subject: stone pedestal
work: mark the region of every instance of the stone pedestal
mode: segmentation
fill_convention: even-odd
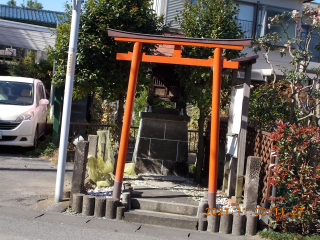
[[[151,173],[167,175],[174,175],[185,176],[188,172],[188,129],[187,125],[190,120],[189,116],[184,116],[167,112],[163,110],[158,112],[153,110],[153,112],[144,112],[140,113],[141,120],[133,157],[133,162],[135,162],[135,169],[136,173]]]

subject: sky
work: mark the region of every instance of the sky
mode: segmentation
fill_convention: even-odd
[[[47,10],[63,12],[64,10],[64,3],[67,2],[71,4],[71,0],[38,0],[38,2],[42,3],[44,8],[42,9]],[[23,0],[16,0],[17,4],[17,6],[20,6],[23,2]],[[9,1],[7,0],[0,0],[0,4],[5,4]],[[320,3],[320,0],[316,0],[313,2]],[[27,0],[24,1],[27,2]]]
[[[71,4],[71,0],[38,0],[39,3],[42,3],[43,7],[44,10],[48,10],[55,11],[63,12],[64,10],[64,3],[66,3],[68,1],[69,4]],[[17,4],[17,6],[21,6],[21,5],[23,2],[23,0],[16,0]],[[9,1],[7,0],[0,0],[0,4],[5,4]],[[27,1],[28,0],[25,0],[25,4]]]

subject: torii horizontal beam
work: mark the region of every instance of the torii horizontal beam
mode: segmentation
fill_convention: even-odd
[[[168,64],[186,65],[212,67],[213,65],[214,60],[213,58],[205,59],[183,58],[181,56],[177,57],[155,56],[151,55],[147,55],[144,53],[142,53],[142,57],[141,62],[163,63]],[[222,62],[223,68],[238,69],[239,65],[239,62],[234,62],[223,59]],[[125,53],[117,53],[117,55],[116,59],[119,60],[124,60],[131,61],[132,59],[132,52],[128,52],[127,54]]]

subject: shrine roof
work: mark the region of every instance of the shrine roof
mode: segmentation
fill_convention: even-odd
[[[245,66],[247,64],[252,64],[256,63],[256,59],[260,58],[259,57],[259,55],[253,55],[251,56],[238,58],[236,59],[232,59],[229,61],[234,62],[239,62],[240,67],[241,66]]]
[[[235,59],[231,59],[231,61],[238,62],[249,62],[254,61],[259,58],[259,55],[252,55],[254,56],[243,57]]]

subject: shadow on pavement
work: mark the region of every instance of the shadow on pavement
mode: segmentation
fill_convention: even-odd
[[[25,152],[29,151],[30,149],[31,148],[26,148],[15,146],[0,146],[0,156],[10,156],[14,157],[16,156],[18,157],[25,156]]]

